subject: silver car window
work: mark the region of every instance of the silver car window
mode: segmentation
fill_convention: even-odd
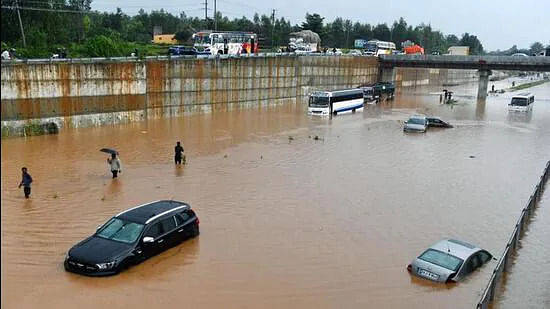
[[[463,263],[463,260],[459,258],[448,253],[446,253],[433,249],[429,249],[423,253],[419,258],[420,259],[425,261],[436,265],[453,271],[457,271]]]

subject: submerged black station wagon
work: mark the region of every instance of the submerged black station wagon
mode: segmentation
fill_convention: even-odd
[[[167,200],[153,202],[135,207],[119,213],[97,229],[96,233],[76,245],[69,250],[64,262],[64,266],[67,271],[92,276],[113,275],[130,266],[140,263],[146,259],[178,244],[185,240],[199,235],[199,220],[195,213],[188,204],[182,202]]]

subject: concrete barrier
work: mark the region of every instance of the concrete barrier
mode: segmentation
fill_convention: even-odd
[[[523,235],[523,231],[535,209],[542,194],[544,187],[550,176],[550,160],[546,165],[535,187],[533,192],[526,205],[522,210],[517,222],[507,243],[503,252],[500,257],[487,285],[477,305],[477,309],[487,309],[493,301],[497,290],[502,281],[504,274],[510,266],[510,260],[512,255],[515,254],[519,246],[519,242]]]
[[[348,88],[375,82],[378,74],[379,58],[362,56],[332,56],[321,54],[306,55],[266,53],[267,54],[204,56],[199,58],[192,56],[172,56],[65,59],[38,59],[2,61],[1,83],[2,127],[3,136],[22,132],[16,128],[30,124],[54,122],[59,128],[84,127],[144,120],[148,118],[175,116],[190,113],[200,113],[233,110],[257,105],[302,102],[311,91]],[[428,84],[438,79],[446,79],[447,73],[430,74],[428,69],[397,69],[397,87]]]

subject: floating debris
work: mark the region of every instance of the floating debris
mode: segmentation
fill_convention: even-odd
[[[101,199],[101,201],[105,201],[105,197],[104,195]]]
[[[224,158],[227,158],[229,156],[226,154],[225,153]]]
[[[288,137],[289,141],[291,141],[295,139],[291,136]]]
[[[319,136],[316,135],[314,138],[314,140],[319,140],[320,139]]]
[[[470,155],[469,158],[476,158],[476,156],[472,155]]]
[[[56,192],[53,196],[54,199],[57,199],[58,197],[58,196]]]

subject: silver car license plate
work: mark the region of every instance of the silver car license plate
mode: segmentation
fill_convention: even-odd
[[[418,274],[429,279],[433,280],[437,280],[439,277],[440,276],[436,274],[431,272],[424,269],[419,269],[418,272]]]

